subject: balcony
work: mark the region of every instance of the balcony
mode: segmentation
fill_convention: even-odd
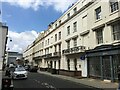
[[[36,56],[38,57],[33,57],[33,60],[41,60],[42,58],[42,56]]]
[[[61,56],[61,52],[54,52],[53,55],[53,57],[60,57]]]
[[[65,55],[78,53],[86,51],[85,50],[85,46],[77,46],[79,47],[75,47],[63,50],[62,53]]]
[[[41,57],[45,58],[49,58],[52,57],[52,53],[48,54],[46,54]]]

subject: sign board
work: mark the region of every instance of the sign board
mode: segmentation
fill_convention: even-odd
[[[85,55],[83,55],[81,56],[80,57],[81,60],[85,60]]]

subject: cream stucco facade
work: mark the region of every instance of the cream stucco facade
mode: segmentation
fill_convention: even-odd
[[[119,11],[120,5],[120,0],[116,1],[118,2],[113,2],[109,0],[105,1],[101,0],[79,0],[73,5],[58,19],[55,22],[51,23],[46,31],[40,33],[38,37],[25,51],[23,55],[25,59],[35,62],[36,61],[40,68],[54,68],[60,71],[58,72],[60,73],[73,76],[75,75],[79,75],[83,77],[92,76],[97,76],[103,79],[107,79],[109,78],[105,78],[109,76],[108,74],[110,74],[110,79],[113,80],[114,78],[114,71],[106,72],[106,77],[105,75],[102,66],[98,67],[100,68],[100,75],[99,73],[93,71],[95,70],[97,71],[95,65],[91,61],[97,57],[99,57],[100,65],[107,59],[103,57],[109,56],[108,59],[112,60],[114,59],[110,59],[115,55],[119,56],[119,53],[114,54],[110,52],[104,52],[105,48],[95,51],[97,47],[105,46],[109,47],[106,45],[111,45],[114,47],[112,48],[117,47],[118,44],[119,46],[120,36],[119,38],[120,32],[119,34],[120,28],[120,9]],[[110,60],[110,64],[113,69],[114,67],[113,62],[112,64]],[[94,70],[90,70],[91,66],[93,66]],[[102,56],[101,54],[97,53],[102,53]],[[89,59],[94,58],[91,60]],[[102,60],[105,59],[104,61]]]
[[[0,21],[0,70],[2,70],[3,60],[4,58],[5,60],[5,53],[6,45],[7,37],[6,39],[8,31],[8,27],[2,23]]]

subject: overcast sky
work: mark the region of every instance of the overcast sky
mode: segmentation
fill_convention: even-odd
[[[48,25],[52,22],[59,18],[68,8],[70,6],[78,0],[2,0],[2,21],[6,23],[7,24],[9,29],[8,34],[9,39],[8,37],[7,51],[9,47],[9,51],[23,52],[23,51],[27,46],[33,42],[38,35],[38,33],[44,30],[46,30]],[[12,42],[10,42],[10,39],[12,39]]]

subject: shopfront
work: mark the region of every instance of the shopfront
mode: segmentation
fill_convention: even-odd
[[[117,79],[117,68],[119,64],[120,66],[120,46],[106,45],[107,46],[103,45],[105,46],[100,46],[98,49],[98,47],[92,50],[90,50],[86,52],[87,56],[88,64],[88,77],[99,78],[103,80],[111,80],[113,83],[113,81],[117,81],[118,77]]]

